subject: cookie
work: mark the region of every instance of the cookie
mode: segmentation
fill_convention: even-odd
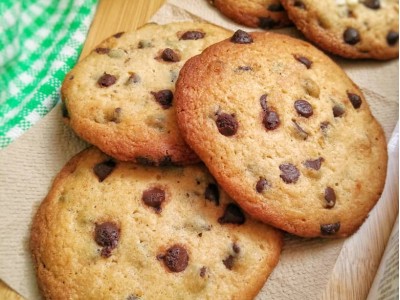
[[[183,22],[164,25],[148,24],[134,32],[115,34],[97,47],[82,61],[77,64],[67,75],[63,83],[61,91],[64,108],[64,119],[80,137],[99,148],[104,152],[119,160],[155,165],[177,164],[182,165],[197,162],[198,158],[182,139],[176,124],[174,98],[175,81],[184,62],[193,55],[198,54],[206,47],[231,35],[229,31],[213,25],[204,23]]]
[[[250,27],[268,29],[286,27],[292,24],[289,19],[282,5],[279,0],[214,0],[210,2],[223,14],[237,23]]]
[[[158,168],[147,166],[139,166],[129,162],[117,162],[94,148],[89,148],[76,156],[66,165],[57,177],[48,195],[40,206],[33,222],[30,243],[40,289],[46,299],[244,299],[253,299],[278,261],[282,244],[281,233],[277,230],[250,218],[219,187],[203,165]]]
[[[210,47],[201,54],[189,60],[182,69],[176,87],[177,118],[184,138],[204,162],[221,186],[250,215],[286,231],[303,237],[345,237],[355,232],[380,197],[385,181],[387,162],[386,142],[383,130],[372,115],[362,92],[336,64],[322,52],[306,42],[282,35],[270,33],[249,33],[239,30],[231,38]]]
[[[398,57],[399,46],[398,43],[398,29],[399,25],[398,16],[399,5],[397,0],[328,0],[324,1],[312,0],[282,0],[282,3],[286,9],[290,18],[299,30],[310,40],[323,49],[332,53],[348,58],[370,58],[384,60]]]

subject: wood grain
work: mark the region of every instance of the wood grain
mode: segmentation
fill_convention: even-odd
[[[125,31],[134,30],[147,22],[150,18],[161,6],[164,2],[164,0],[100,0],[86,40],[80,56],[80,60],[84,57],[98,44],[106,38],[118,32]],[[11,289],[0,280],[0,299],[15,300],[22,300],[23,298]]]

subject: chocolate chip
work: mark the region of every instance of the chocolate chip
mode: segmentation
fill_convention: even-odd
[[[350,27],[351,28],[348,28],[344,31],[343,36],[344,41],[348,44],[353,45],[358,44],[356,43],[360,42],[360,36],[358,30],[355,29]]]
[[[336,196],[335,192],[332,187],[327,187],[325,190],[324,194],[324,198],[326,201],[326,207],[329,208],[333,208],[335,206],[336,200]]]
[[[126,299],[127,300],[140,300],[140,297],[137,296],[133,294],[129,295]]]
[[[321,164],[324,160],[324,158],[320,157],[318,159],[314,160],[307,160],[302,164],[307,168],[313,169],[315,170],[319,170],[321,168]]]
[[[156,164],[151,158],[140,156],[139,156],[135,158],[135,162],[138,164],[148,166],[155,166]]]
[[[336,222],[338,223],[326,224],[321,224],[320,226],[320,230],[323,235],[333,235],[335,234],[339,231],[340,227],[340,222]]]
[[[267,111],[267,94],[263,94],[260,98],[260,104],[263,110],[266,111]]]
[[[116,83],[116,77],[110,74],[107,74],[105,71],[104,74],[99,78],[98,83],[100,87],[108,87]]]
[[[120,32],[113,35],[115,38],[120,38],[125,32]]]
[[[218,221],[221,224],[228,224],[226,223],[235,224],[243,224],[245,221],[245,217],[243,213],[240,208],[236,205],[232,203],[230,203],[226,208],[224,213],[222,217],[219,218]]]
[[[268,182],[265,178],[261,177],[260,178],[257,183],[256,186],[256,190],[258,193],[262,193],[265,189],[265,188],[269,186],[269,183]]]
[[[237,69],[237,70],[242,71],[251,71],[252,69],[252,67],[248,66],[239,66]]]
[[[304,117],[308,118],[313,115],[313,109],[309,102],[304,100],[296,100],[294,104],[294,108],[296,109],[297,113]]]
[[[148,206],[153,207],[157,213],[161,212],[161,206],[162,204],[165,200],[165,191],[159,188],[155,187],[148,189],[143,192],[142,197],[143,202]]]
[[[196,40],[204,38],[205,34],[205,33],[198,31],[186,31],[180,38],[180,40]]]
[[[320,124],[320,128],[324,134],[325,133],[326,133],[327,130],[330,125],[331,124],[327,121],[323,121],[325,122],[321,122]]]
[[[348,97],[354,108],[357,109],[361,106],[362,102],[361,97],[358,95],[353,93],[347,92]]]
[[[253,39],[252,38],[248,33],[240,29],[236,31],[230,40],[231,42],[241,44],[248,44],[253,43]]]
[[[70,118],[69,115],[68,109],[67,109],[65,101],[61,101],[61,105],[62,117],[64,118],[68,118],[68,119]]]
[[[239,254],[240,252],[240,247],[235,243],[233,243],[232,248],[234,252],[234,253]]]
[[[228,270],[232,270],[234,261],[234,256],[230,255],[227,258],[222,261],[225,266]]]
[[[164,61],[171,62],[176,62],[180,61],[180,58],[178,54],[171,49],[169,48],[165,48],[167,49],[164,49],[161,55],[161,57]]]
[[[336,104],[332,109],[334,117],[341,117],[345,112],[345,110],[343,106],[338,104]]]
[[[132,84],[139,83],[141,80],[140,76],[137,74],[133,72],[129,72],[130,76],[128,78],[126,82],[127,85]]]
[[[172,161],[172,157],[169,155],[165,155],[159,162],[159,166],[170,166],[174,165]]]
[[[98,177],[99,181],[100,182],[101,182],[107,178],[112,172],[116,166],[116,162],[114,160],[110,159],[105,161],[104,161],[95,165],[93,169],[94,172],[97,177]]]
[[[162,258],[165,264],[171,272],[181,272],[185,270],[188,265],[189,257],[188,253],[187,253],[186,249],[179,245],[174,245],[168,249],[166,253]]]
[[[287,164],[282,164],[278,167],[281,171],[282,172],[280,176],[284,182],[288,184],[292,183],[296,183],[299,177],[300,177],[300,173],[298,169],[293,165],[289,163]]]
[[[280,22],[270,17],[259,17],[259,22],[258,26],[261,28],[266,29],[271,29],[277,27],[280,23]]]
[[[392,31],[389,31],[386,37],[387,43],[391,46],[395,45],[398,41],[399,37],[399,33],[391,30]]]
[[[140,40],[142,41],[139,41],[138,46],[139,49],[148,48],[154,47],[153,46],[153,45],[151,41],[144,40]]]
[[[171,90],[162,90],[155,92],[151,92],[157,102],[161,105],[163,109],[167,109],[171,107],[172,105],[173,98],[173,94]]]
[[[204,265],[200,270],[200,277],[204,278],[206,273],[207,269]]]
[[[111,255],[111,251],[117,246],[119,238],[120,232],[120,231],[117,225],[111,222],[106,222],[99,224],[95,224],[95,240],[98,245],[103,247],[101,254],[104,257],[108,257]]]
[[[220,113],[217,118],[216,123],[218,130],[222,135],[227,136],[231,136],[235,134],[236,134],[239,125],[234,115],[232,115],[225,113]]]
[[[111,121],[112,122],[116,123],[120,123],[121,121],[122,108],[118,107],[114,109],[113,115]]]
[[[363,4],[367,7],[373,9],[379,9],[380,7],[380,0],[364,0]]]
[[[294,58],[301,63],[306,66],[307,69],[310,69],[312,64],[312,62],[307,58],[306,57],[295,54],[294,53]]]
[[[292,120],[292,122],[295,128],[298,135],[304,140],[306,140],[308,137],[308,133],[294,120]]]
[[[103,48],[99,47],[95,49],[95,52],[99,54],[108,54],[110,50],[109,48]]]
[[[298,8],[302,9],[306,9],[306,8],[305,4],[301,1],[297,0],[298,1],[295,1],[293,5]]]
[[[217,185],[212,183],[210,183],[207,187],[205,191],[205,198],[210,201],[215,203],[216,206],[219,206],[219,190]]]
[[[275,111],[271,110],[267,110],[264,115],[263,122],[264,125],[267,130],[273,130],[277,128],[279,126],[280,122],[278,114]]]
[[[267,9],[268,10],[272,12],[277,12],[284,11],[284,9],[281,3],[272,3],[274,4],[270,4]]]

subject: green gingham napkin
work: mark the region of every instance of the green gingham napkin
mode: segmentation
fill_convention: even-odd
[[[0,149],[5,147],[49,112],[59,100],[59,89],[66,74],[76,62],[87,34],[97,4],[97,0],[0,0]]]

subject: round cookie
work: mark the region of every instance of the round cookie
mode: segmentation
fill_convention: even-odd
[[[176,124],[174,98],[175,83],[181,67],[188,58],[200,53],[206,47],[231,35],[230,31],[210,24],[189,22],[183,22],[164,25],[148,24],[134,32],[116,34],[103,42],[71,70],[64,80],[61,91],[64,108],[64,119],[80,137],[99,148],[104,152],[119,160],[126,161],[135,161],[142,164],[160,165],[175,164],[182,165],[197,162],[198,158],[182,139]]]
[[[345,237],[357,230],[379,198],[384,186],[387,163],[387,151],[383,130],[372,115],[361,91],[331,59],[310,44],[287,36],[270,33],[248,33],[239,30],[231,38],[207,48],[202,54],[189,60],[182,69],[176,87],[177,120],[184,138],[204,162],[221,186],[250,215],[286,231],[303,237]]]
[[[370,58],[384,60],[398,57],[399,45],[398,46],[399,5],[397,0],[328,0],[324,1],[314,0],[282,0],[282,3],[286,9],[290,18],[295,24],[298,29],[310,40],[323,49],[338,55],[349,58]]]
[[[292,24],[288,17],[288,16],[279,0],[214,0],[210,2],[222,13],[229,18],[240,24],[250,27],[268,29],[279,28],[288,26]]]
[[[159,168],[140,166],[127,162],[116,162],[94,148],[89,148],[76,156],[66,165],[57,177],[48,195],[40,206],[33,222],[30,243],[40,289],[45,299],[252,299],[256,295],[278,261],[282,243],[281,232],[246,216],[219,187],[203,165]]]

